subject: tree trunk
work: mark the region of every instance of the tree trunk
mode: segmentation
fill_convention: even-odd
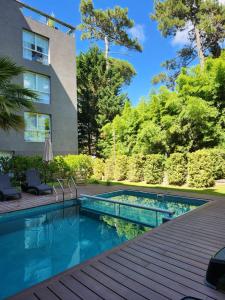
[[[205,68],[204,67],[204,61],[205,59],[202,47],[201,41],[200,32],[196,25],[194,26],[195,32],[196,42],[198,53],[198,57],[199,55],[201,69]]]
[[[105,52],[106,66],[106,70],[110,69],[109,68],[109,63],[108,59],[109,53],[109,43],[108,38],[109,37],[105,36]]]

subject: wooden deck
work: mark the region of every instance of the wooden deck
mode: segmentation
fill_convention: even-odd
[[[225,198],[220,197],[191,212],[150,231],[144,235],[96,257],[86,262],[37,285],[11,298],[15,300],[46,300],[107,299],[127,299],[178,300],[185,296],[193,296],[203,300],[214,299],[220,300],[225,299],[225,294],[207,287],[204,282],[205,274],[210,257],[221,248],[225,246]],[[80,193],[91,193],[93,187],[88,188],[82,187]],[[103,191],[98,189],[98,194]],[[51,199],[42,200],[46,202]],[[117,187],[112,189],[122,189]]]

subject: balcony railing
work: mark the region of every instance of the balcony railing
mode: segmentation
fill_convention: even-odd
[[[45,24],[50,27],[55,28],[53,29],[59,30],[69,35],[73,35],[76,29],[75,27],[60,20],[39,10],[28,5],[19,1],[20,0],[15,0],[19,5],[25,17],[29,17],[41,23]]]

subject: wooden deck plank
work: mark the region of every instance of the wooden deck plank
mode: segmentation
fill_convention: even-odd
[[[124,299],[136,300],[140,300],[147,299],[143,297],[138,295],[138,294],[117,282],[118,281],[113,280],[112,277],[107,275],[103,272],[97,268],[95,268],[92,266],[87,266],[82,270],[85,272],[92,276],[92,277],[97,279],[99,281],[106,286],[110,286],[110,288],[116,291],[120,296],[126,298]]]
[[[124,299],[120,296],[114,291],[104,285],[97,280],[94,279],[82,271],[78,271],[71,274],[76,280],[80,281],[83,285],[87,287],[93,291],[98,295],[104,299],[108,299],[117,300]]]
[[[73,292],[60,282],[56,281],[58,282],[54,282],[48,286],[49,289],[61,299],[68,300],[80,300],[80,297],[79,297]]]
[[[109,266],[102,259],[99,263],[99,261],[94,265],[96,269],[111,277],[115,280],[118,280],[124,285],[131,290],[136,292],[137,294],[142,296],[145,299],[155,299],[157,295],[159,300],[163,300],[168,299],[163,296],[155,293],[155,292],[144,286],[138,282],[128,277],[114,269]]]
[[[48,287],[44,287],[44,288],[39,289],[34,292],[35,296],[40,300],[47,300],[45,299],[52,300],[59,300],[63,299],[55,295],[56,294],[52,292]],[[22,297],[21,299],[23,299]]]
[[[163,296],[169,299],[180,299],[184,294],[180,293],[180,291],[172,290],[167,286],[162,285],[164,284],[159,284],[156,280],[155,282],[155,278],[153,275],[152,279],[142,275],[119,263],[114,260],[110,256],[106,258],[101,260],[102,262],[110,267],[115,270],[116,270],[127,277],[135,281],[136,281],[146,287],[158,294]]]
[[[87,288],[86,289],[83,285],[70,275],[66,275],[61,278],[60,281],[61,282],[68,288],[73,291],[75,291],[78,296],[83,299],[87,299],[98,300],[103,299],[97,295],[92,291]]]
[[[101,255],[87,262],[56,276],[13,297],[12,300],[34,300],[41,299],[63,300],[82,299],[86,300],[117,299],[140,300],[144,299],[155,300],[179,300],[184,296],[194,296],[203,300],[225,300],[225,294],[207,287],[204,282],[207,267],[210,257],[224,245],[225,239],[225,198],[220,197],[191,212],[150,231],[143,236],[135,239]],[[0,212],[15,209],[37,206],[37,198],[32,198],[18,203],[7,203],[3,208],[0,202]],[[126,189],[126,187],[100,187],[100,193],[121,189]],[[47,197],[40,199],[39,204],[46,204],[54,201]],[[85,186],[81,193],[97,194],[99,192],[87,191]]]
[[[207,296],[212,297],[216,293],[204,285],[197,283],[192,280],[182,277],[177,274],[160,267],[156,265],[151,264],[143,268],[139,266],[134,263],[130,262],[125,259],[118,256],[115,254],[109,257],[123,266],[127,266],[130,269],[139,273],[149,278],[155,277],[153,279],[164,285],[169,286],[172,290],[172,288],[181,293],[186,293],[193,296],[197,297],[201,297],[202,294],[205,294]]]

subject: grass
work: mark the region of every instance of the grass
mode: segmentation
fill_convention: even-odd
[[[100,181],[97,183],[107,185],[120,185],[142,187],[158,189],[172,191],[178,191],[191,192],[201,194],[217,196],[225,196],[225,184],[219,184],[211,188],[193,188],[184,186],[178,187],[180,186],[164,185],[157,185],[147,184],[142,182],[138,182],[118,181]]]

